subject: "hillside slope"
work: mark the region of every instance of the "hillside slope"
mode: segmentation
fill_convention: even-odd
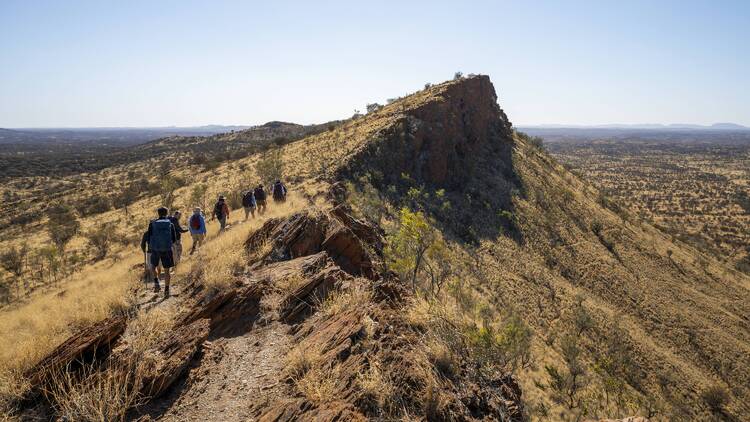
[[[672,243],[665,235],[638,220],[600,194],[594,187],[573,175],[522,136],[511,135],[506,117],[496,105],[494,90],[487,77],[481,76],[438,85],[389,105],[361,121],[343,127],[344,135],[308,139],[290,147],[337,151],[332,179],[346,178],[361,186],[363,179],[374,186],[381,201],[417,207],[432,215],[444,234],[453,240],[456,264],[466,261],[471,268],[456,275],[476,288],[492,307],[513,307],[535,330],[539,362],[560,362],[566,334],[573,332],[586,362],[589,388],[581,394],[621,394],[629,398],[611,409],[613,413],[644,412],[673,418],[714,419],[704,400],[705,392],[718,384],[732,395],[726,418],[746,414],[750,382],[750,279],[682,244]],[[537,391],[548,374],[540,368],[528,372],[523,385],[531,397],[540,396],[539,407],[554,408],[549,391]]]
[[[659,420],[740,420],[750,412],[750,280],[637,220],[555,162],[545,151],[511,128],[487,76],[474,76],[432,86],[329,130],[283,146],[280,154],[289,186],[304,198],[305,212],[267,222],[245,239],[241,263],[213,257],[176,282],[181,295],[169,304],[141,306],[138,316],[174,306],[174,334],[156,339],[144,352],[156,356],[143,381],[145,395],[157,397],[139,408],[139,416],[177,420],[256,418],[263,420],[395,418],[440,420],[495,418],[561,420],[640,415]],[[26,373],[33,378],[88,352],[108,356],[97,339],[106,338],[116,346],[107,362],[138,354],[125,332],[136,325],[131,317],[101,322],[79,334]],[[394,249],[411,213],[427,216],[423,227],[440,246],[423,255],[429,270],[402,271]],[[198,179],[220,193],[222,182],[257,164],[261,157],[252,156],[224,163]],[[705,394],[713,389],[728,393],[718,406]],[[177,191],[186,199],[191,183]],[[151,198],[143,207],[155,206],[159,198]],[[218,288],[208,280],[224,280]]]

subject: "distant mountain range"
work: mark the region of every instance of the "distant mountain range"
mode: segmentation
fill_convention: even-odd
[[[94,142],[99,144],[108,143],[119,145],[130,145],[143,143],[160,138],[171,136],[204,136],[247,129],[253,126],[236,126],[207,125],[194,127],[107,127],[85,128],[29,128],[7,129],[0,128],[0,144],[33,143],[59,143],[68,144]]]
[[[527,125],[519,125],[519,128],[542,129],[624,129],[647,130],[750,130],[750,127],[745,126],[733,123],[715,123],[711,125],[685,124],[612,124],[590,125],[575,125],[553,124]]]

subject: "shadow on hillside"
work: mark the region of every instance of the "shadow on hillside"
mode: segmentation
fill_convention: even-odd
[[[383,175],[372,171],[364,175],[360,173],[355,177],[354,184],[359,192],[368,192],[363,180],[371,180],[380,195],[395,206],[421,210],[435,221],[436,225],[447,237],[464,244],[477,245],[484,240],[495,240],[501,236],[507,236],[519,244],[523,244],[523,237],[516,224],[517,218],[512,200],[514,196],[525,195],[522,184],[514,168],[512,157],[513,151],[513,143],[500,137],[496,142],[488,142],[476,156],[464,157],[460,163],[460,171],[453,173],[459,175],[442,184],[434,184],[424,180],[416,179],[409,175]]]
[[[522,184],[515,170],[512,159],[513,142],[503,141],[489,143],[477,157],[471,157],[466,163],[465,179],[446,187],[446,196],[451,204],[449,212],[441,212],[441,210],[431,210],[430,213],[442,231],[454,235],[457,240],[467,244],[476,245],[485,240],[493,241],[502,236],[507,236],[519,244],[523,243],[522,233],[518,230],[516,222],[517,217],[512,198],[519,195],[525,195]]]

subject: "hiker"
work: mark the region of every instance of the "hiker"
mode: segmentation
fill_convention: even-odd
[[[248,218],[248,215],[252,215],[253,219],[255,217],[256,201],[253,189],[249,189],[243,196],[242,199],[242,203],[245,213],[245,222]]]
[[[151,251],[150,260],[151,267],[155,268],[161,265],[164,269],[164,280],[165,284],[164,295],[165,298],[169,297],[169,288],[171,276],[169,269],[174,267],[174,261],[172,247],[176,240],[177,236],[175,228],[168,216],[168,210],[165,206],[157,209],[158,218],[150,222],[147,231],[143,236],[143,240],[148,243],[148,249]],[[158,273],[154,270],[154,292],[160,292],[159,278]]]
[[[266,193],[261,183],[254,189],[254,195],[257,204],[257,208],[259,215],[263,215],[265,211],[266,207]]]
[[[279,180],[276,180],[272,187],[271,191],[274,202],[278,202],[283,203],[286,199],[287,190],[283,183]]]
[[[174,226],[176,234],[176,239],[173,245],[173,252],[174,262],[176,266],[181,260],[182,249],[181,240],[181,233],[185,233],[189,230],[184,228],[180,225],[179,219],[180,221],[181,211],[175,211],[172,216],[168,218]]]
[[[218,200],[214,207],[213,216],[219,221],[220,225],[220,232],[224,231],[226,227],[227,218],[228,218],[230,210],[225,200],[225,196],[221,195]]]
[[[206,227],[205,218],[202,211],[200,207],[195,207],[193,213],[194,214],[190,217],[188,225],[191,235],[193,241],[192,246],[190,251],[190,255],[192,255],[198,246],[202,245],[205,240],[207,231]]]

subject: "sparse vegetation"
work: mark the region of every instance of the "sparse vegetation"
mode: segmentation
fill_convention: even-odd
[[[84,236],[88,242],[91,250],[94,253],[93,258],[96,260],[100,260],[106,257],[110,249],[110,247],[115,236],[115,226],[111,223],[104,222],[92,228],[84,234]]]
[[[399,213],[398,227],[394,235],[390,237],[390,242],[386,251],[390,267],[401,275],[403,279],[410,280],[413,289],[417,288],[418,275],[422,272],[426,272],[429,276],[429,285],[425,287],[433,294],[439,292],[447,278],[449,268],[445,266],[446,247],[438,232],[429,223],[422,211],[413,212],[406,208],[402,208]]]
[[[702,398],[711,411],[715,413],[722,412],[730,400],[730,396],[726,388],[718,385],[707,387],[701,394]]]
[[[284,173],[284,166],[282,158],[282,150],[278,149],[273,149],[263,153],[256,167],[256,171],[263,179],[266,184],[272,183],[276,180],[283,179]]]

